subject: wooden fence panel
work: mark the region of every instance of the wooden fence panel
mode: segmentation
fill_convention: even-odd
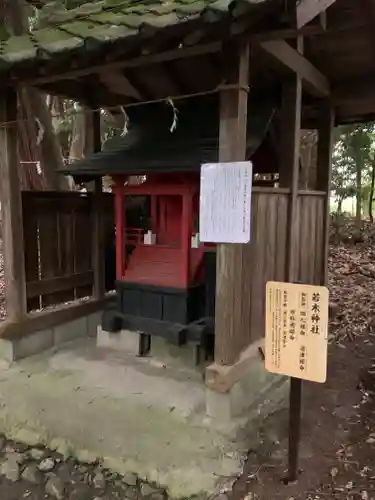
[[[320,285],[322,281],[323,263],[324,256],[323,251],[324,195],[310,193],[312,194],[300,194],[298,200],[298,210],[300,215],[299,224],[298,268],[298,280],[304,283],[311,284]]]
[[[248,279],[251,284],[251,298],[249,308],[249,323],[251,335],[250,341],[254,341],[264,336],[266,282],[272,280],[285,280],[286,227],[288,204],[288,194],[281,190],[263,189],[253,190],[252,199],[252,222],[249,258],[251,263],[251,271]]]
[[[250,302],[248,307],[249,327],[244,333],[248,338],[249,343],[263,337],[265,333],[265,288],[267,281],[285,281],[286,275],[287,226],[289,203],[289,191],[280,189],[253,188],[252,203],[251,239],[246,256],[247,261],[244,266],[244,278],[251,286]],[[320,284],[322,279],[323,259],[324,259],[323,244],[324,193],[307,193],[299,193],[297,207],[298,235],[293,244],[293,250],[298,271],[297,280],[305,283]]]
[[[28,310],[33,310],[70,301],[92,295],[93,278],[92,263],[92,208],[91,195],[74,192],[23,192],[23,214],[25,241],[25,260],[27,288]],[[113,210],[112,195],[104,195],[103,218],[107,225],[113,225]]]

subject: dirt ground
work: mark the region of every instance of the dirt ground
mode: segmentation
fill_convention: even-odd
[[[366,500],[375,499],[375,400],[373,396],[375,367],[371,368],[375,337],[365,342],[362,338],[343,348],[336,345],[331,346],[328,383],[324,385],[304,383],[302,432],[300,451],[300,473],[297,483],[285,485],[283,481],[287,471],[287,435],[279,442],[267,434],[267,421],[260,434],[260,440],[264,440],[264,445],[256,452],[250,453],[243,477],[238,482],[235,487],[235,497],[239,499],[247,496],[248,500],[300,500],[327,499],[344,500],[359,499]],[[287,430],[288,418],[287,411],[270,417],[282,421]]]
[[[259,439],[262,444],[257,452],[250,452],[244,473],[235,486],[234,495],[235,499],[260,500],[311,500],[324,499],[347,500],[375,500],[375,332],[375,281],[374,250],[367,244],[333,247],[330,258],[330,298],[336,305],[336,317],[331,321],[328,372],[327,384],[303,383],[303,417],[298,481],[292,484],[285,485],[283,480],[286,476],[288,439],[287,435],[288,413],[284,411],[271,416],[260,431]],[[284,428],[283,437],[273,431],[275,427]]]

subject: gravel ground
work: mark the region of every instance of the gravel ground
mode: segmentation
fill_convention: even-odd
[[[0,436],[0,498],[5,500],[18,500],[25,498],[32,500],[116,500],[163,500],[167,498],[165,492],[159,488],[141,481],[133,474],[129,474],[125,477],[114,474],[102,468],[99,463],[90,464],[77,462],[72,459],[65,459],[60,455],[42,447],[30,448],[24,445],[6,440],[5,436]]]

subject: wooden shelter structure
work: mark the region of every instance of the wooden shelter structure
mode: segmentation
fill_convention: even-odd
[[[317,284],[327,283],[328,215],[333,125],[372,119],[375,115],[375,96],[371,80],[375,72],[374,32],[375,22],[375,0],[300,0],[159,0],[141,1],[105,0],[86,4],[73,10],[58,12],[48,18],[47,6],[39,12],[50,25],[26,35],[12,36],[0,42],[1,128],[2,151],[0,168],[5,250],[6,301],[9,319],[1,334],[8,337],[26,335],[28,262],[24,247],[26,227],[17,171],[18,155],[15,123],[17,119],[17,88],[25,85],[76,100],[95,110],[93,114],[96,150],[100,149],[100,108],[150,106],[155,102],[164,101],[178,108],[178,99],[214,94],[219,97],[218,160],[222,162],[246,159],[246,122],[253,120],[247,101],[253,92],[276,100],[280,126],[278,187],[254,187],[252,195],[252,236],[250,245],[218,245],[217,257],[215,366],[208,372],[210,385],[217,388],[222,374],[233,381],[238,375],[244,350],[264,333],[264,287],[267,280],[298,281]],[[94,214],[92,245],[93,296],[98,302],[104,299],[102,208],[101,182],[97,181],[91,205]],[[319,134],[316,178],[309,190],[300,190],[298,185],[300,134],[301,126],[306,129],[317,129]],[[33,317],[35,328],[43,329],[47,320]],[[66,321],[70,314],[65,311],[61,319],[47,321]]]

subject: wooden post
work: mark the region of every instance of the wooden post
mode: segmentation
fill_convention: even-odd
[[[318,134],[317,169],[317,178],[316,189],[325,192],[324,230],[323,241],[323,264],[321,282],[322,285],[328,285],[328,262],[329,240],[329,235],[330,213],[329,215],[332,166],[333,137],[334,123],[334,111],[330,104],[326,103],[321,112]]]
[[[18,137],[17,130],[17,91],[13,89],[8,89],[2,92],[1,107],[1,127],[0,131],[1,141],[0,170],[0,197],[2,213],[2,231],[4,255],[5,295],[7,319],[16,320],[27,313],[24,245],[21,188],[19,178]]]
[[[181,266],[181,274],[183,281],[184,286],[187,288],[189,284],[190,270],[191,241],[191,232],[192,210],[192,200],[190,191],[184,193],[182,197],[182,213],[181,236],[181,253],[182,257]]]
[[[114,187],[115,201],[115,214],[116,236],[116,280],[122,280],[124,275],[125,267],[126,256],[125,243],[125,223],[126,225],[125,216],[124,191],[124,181],[123,178],[117,179]]]
[[[250,306],[250,296],[244,292],[250,288],[245,282],[247,277],[243,276],[243,256],[245,245],[234,244],[230,245],[220,244],[217,248],[217,267],[215,321],[215,362],[224,365],[231,365],[236,362],[241,351],[249,342],[247,311]],[[219,162],[240,161],[246,160],[246,140],[249,64],[249,44],[236,46],[232,45],[224,50],[223,57],[224,67],[227,72],[226,84],[231,87],[222,89],[220,96],[220,122],[219,145]]]
[[[286,231],[287,231],[286,268],[286,281],[295,283],[298,279],[298,245],[299,239],[298,228],[298,184],[299,170],[302,90],[301,79],[298,74],[293,74],[283,84],[281,128],[282,133],[281,144],[280,186],[290,189],[288,214]],[[289,401],[289,439],[288,472],[287,481],[295,481],[298,471],[298,457],[300,436],[302,391],[302,380],[291,377]],[[301,48],[301,39],[299,44]]]
[[[103,217],[102,211],[103,207],[102,198],[103,198],[102,185],[102,178],[95,178],[95,182],[93,196],[93,228],[92,249],[93,263],[94,279],[93,294],[94,298],[99,299],[103,298],[105,294],[105,239],[104,228],[102,223]],[[93,140],[94,152],[101,152],[101,129],[100,110],[96,110],[92,112],[93,126]]]

